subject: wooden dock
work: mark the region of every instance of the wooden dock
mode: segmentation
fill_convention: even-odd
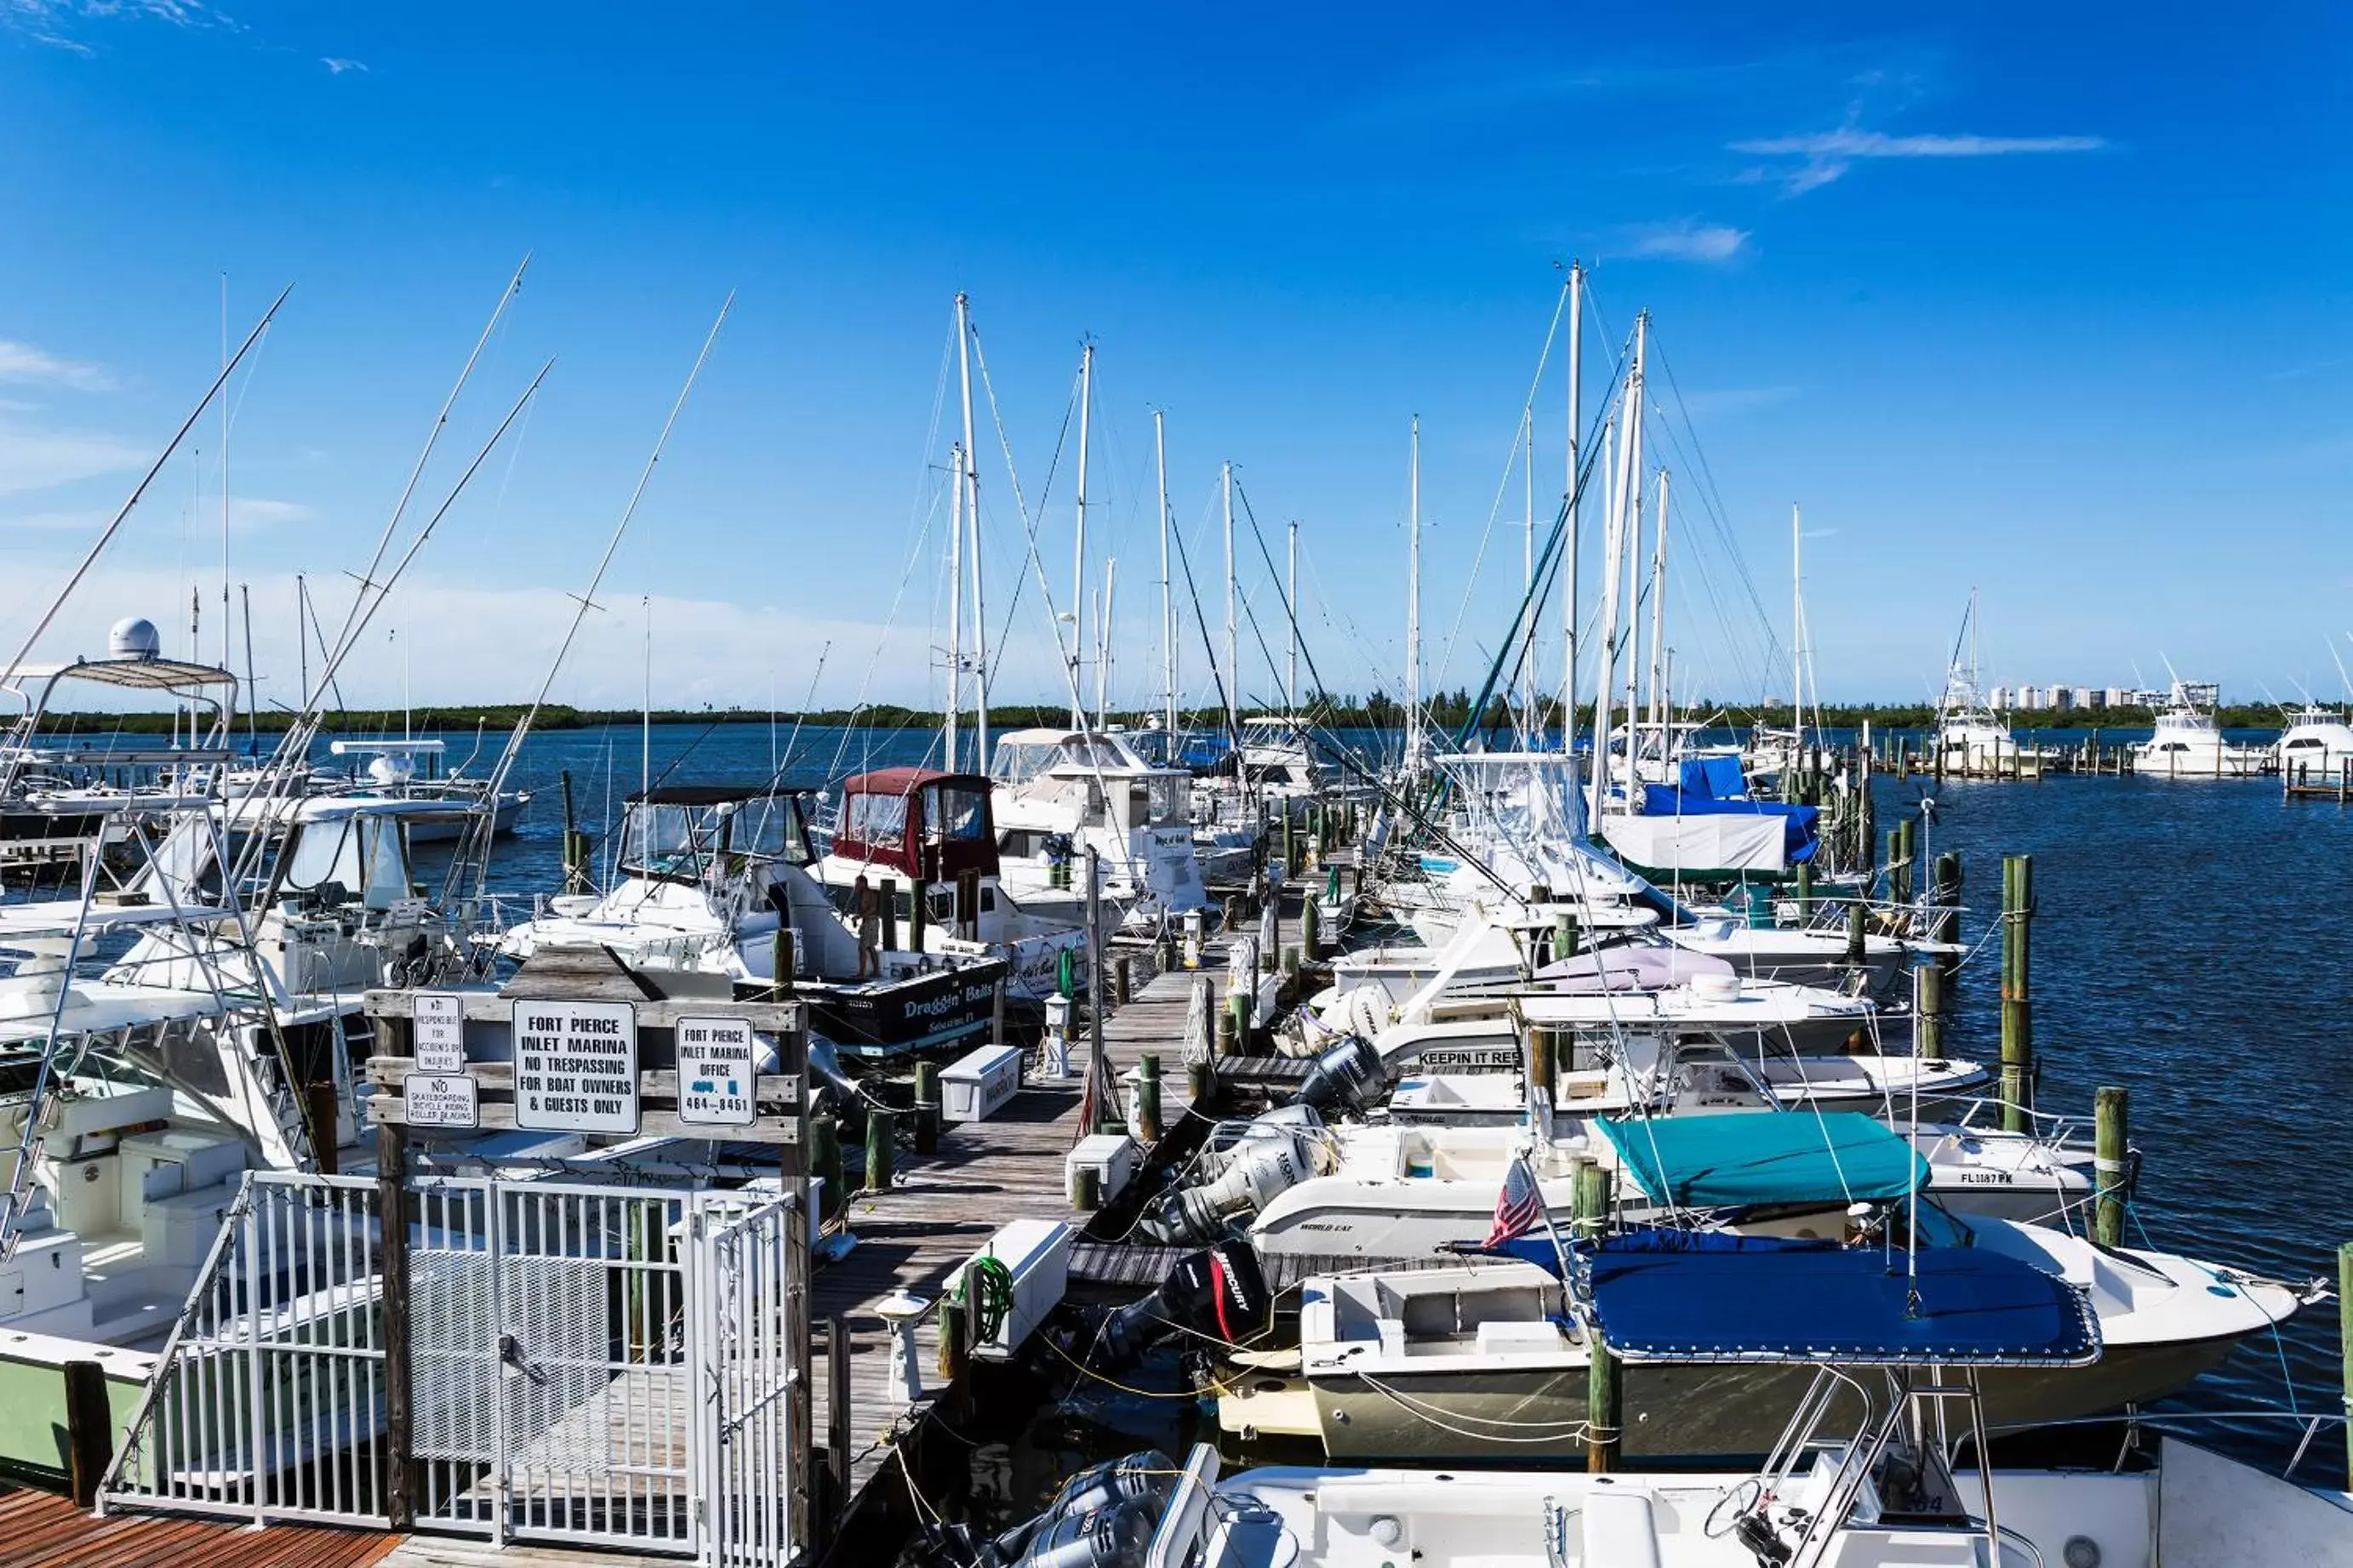
[[[846,1326],[849,1352],[845,1374],[818,1359],[816,1427],[821,1443],[833,1429],[831,1387],[846,1381],[849,1392],[849,1488],[839,1512],[851,1514],[894,1458],[894,1447],[925,1412],[893,1405],[888,1395],[890,1334],[876,1307],[900,1290],[936,1304],[948,1275],[979,1250],[999,1227],[1016,1219],[1078,1220],[1064,1188],[1064,1157],[1082,1137],[1080,1085],[1028,1082],[1011,1102],[984,1121],[943,1126],[935,1154],[912,1157],[902,1149],[895,1183],[888,1192],[853,1194],[842,1216],[858,1245],[845,1259],[820,1268],[814,1279],[811,1315],[822,1340],[829,1319]],[[1227,940],[1208,942],[1199,971],[1176,970],[1137,979],[1127,1005],[1108,1010],[1103,1024],[1104,1052],[1114,1082],[1148,1051],[1163,1061],[1163,1130],[1177,1128],[1190,1108],[1183,1055],[1187,1012],[1196,973],[1211,973],[1223,994]],[[924,1316],[915,1333],[927,1391],[937,1395],[938,1313]],[[1089,1037],[1082,1026],[1071,1050],[1074,1070],[1084,1070]],[[1147,971],[1150,954],[1136,954],[1133,965]]]

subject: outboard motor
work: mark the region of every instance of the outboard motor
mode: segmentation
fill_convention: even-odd
[[[818,1079],[821,1088],[830,1090],[836,1103],[846,1106],[855,1105],[860,1094],[860,1087],[840,1067],[838,1050],[834,1043],[813,1035],[808,1041],[807,1062],[810,1076]]]
[[[1219,1236],[1230,1219],[1254,1215],[1277,1194],[1316,1173],[1322,1122],[1310,1107],[1294,1105],[1250,1121],[1231,1147],[1203,1161],[1203,1179],[1192,1186],[1168,1189],[1151,1201],[1137,1220],[1136,1234],[1148,1242],[1168,1246],[1208,1241]]]
[[[1233,1347],[1261,1338],[1272,1327],[1272,1300],[1256,1252],[1248,1241],[1235,1237],[1185,1257],[1154,1292],[1106,1317],[1096,1338],[1093,1363],[1112,1371],[1132,1364],[1154,1345],[1179,1331]]]
[[[1324,1113],[1365,1115],[1386,1099],[1389,1084],[1386,1064],[1371,1042],[1361,1036],[1351,1034],[1318,1055],[1293,1101]]]
[[[924,1555],[933,1562],[979,1568],[1139,1568],[1173,1490],[1176,1464],[1155,1450],[1094,1466],[1070,1478],[1044,1513],[988,1541],[976,1541],[967,1525],[926,1526]]]

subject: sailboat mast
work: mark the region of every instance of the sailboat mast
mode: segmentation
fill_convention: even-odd
[[[1535,580],[1535,549],[1533,399],[1524,411],[1522,442],[1525,500],[1524,519],[1524,595],[1529,609],[1529,635],[1521,653],[1521,729],[1532,738],[1536,723],[1535,686],[1535,647],[1533,616]]]
[[[1418,773],[1421,745],[1420,667],[1421,663],[1419,468],[1419,415],[1411,420],[1409,444],[1409,595],[1407,611],[1407,638],[1405,764],[1409,776]]]
[[[1581,322],[1583,283],[1582,261],[1573,261],[1570,269],[1567,468],[1564,504],[1567,508],[1565,590],[1562,600],[1564,654],[1562,690],[1562,753],[1574,754],[1577,726],[1577,626],[1579,601],[1579,529],[1582,498],[1578,491],[1581,452]]]
[[[1085,575],[1092,374],[1094,348],[1091,340],[1083,345],[1080,385],[1079,432],[1076,512],[1073,565],[1072,613],[1075,618],[1087,603]],[[1082,626],[1074,626],[1071,657],[1071,677],[1072,727],[1082,729],[1086,725],[1082,693],[1084,634]]]
[[[946,677],[942,733],[944,767],[951,773],[958,770],[958,728],[963,689],[962,667],[963,547],[965,533],[965,493],[961,444],[952,446],[953,483],[952,515],[948,557],[949,613],[945,657]]]
[[[1164,689],[1164,723],[1172,762],[1175,758],[1178,662],[1178,641],[1170,571],[1170,524],[1168,506],[1164,412],[1155,408],[1154,415],[1155,456],[1157,476]]]
[[[1663,628],[1667,549],[1669,479],[1668,470],[1662,466],[1657,474],[1657,498],[1651,582],[1652,608],[1651,647],[1651,711],[1652,723],[1659,734],[1662,758],[1666,749],[1665,659]]]
[[[1112,658],[1112,631],[1114,613],[1116,557],[1107,560],[1097,632],[1096,653],[1097,667],[1095,720],[1098,729],[1107,728],[1107,703]]]
[[[219,464],[222,569],[220,652],[219,664],[222,668],[230,668],[230,514],[231,507],[229,469],[231,403],[225,387],[220,400],[221,438]],[[220,275],[220,348],[223,376],[227,375],[228,353],[227,280],[225,271]]]
[[[1603,592],[1599,601],[1599,657],[1595,686],[1593,746],[1595,766],[1591,797],[1591,817],[1598,827],[1603,805],[1608,798],[1611,768],[1609,740],[1616,626],[1620,596],[1618,591],[1622,490],[1620,484],[1618,417],[1613,415],[1605,424],[1602,473],[1605,483],[1603,531]]]
[[[1802,589],[1800,508],[1793,501],[1791,510],[1793,605],[1790,650],[1792,664],[1791,706],[1794,743],[1802,747],[1803,731],[1802,716]]]
[[[1294,521],[1288,525],[1288,563],[1287,613],[1291,632],[1286,688],[1287,707],[1293,717],[1299,712],[1299,694],[1298,677],[1301,635],[1298,623],[1298,549],[1299,524]]]
[[[1225,587],[1224,603],[1225,680],[1229,737],[1239,742],[1239,687],[1236,588],[1236,563],[1231,464],[1229,458],[1221,467]]]
[[[970,538],[969,574],[975,639],[975,690],[976,771],[986,774],[989,766],[988,664],[976,464],[974,444],[975,419],[972,384],[968,296],[959,291],[955,300],[961,386],[962,465],[957,480],[965,491],[965,517]]]
[[[1636,699],[1641,665],[1635,650],[1639,628],[1640,552],[1643,503],[1641,477],[1644,462],[1643,436],[1645,418],[1643,382],[1643,362],[1648,317],[1646,310],[1637,316],[1635,353],[1630,374],[1626,437],[1620,457],[1624,471],[1625,542],[1627,609],[1622,636],[1627,645],[1627,687],[1628,771],[1626,784],[1630,792],[1637,781],[1634,769],[1635,736],[1641,717]]]

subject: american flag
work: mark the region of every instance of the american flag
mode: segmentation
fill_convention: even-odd
[[[1524,1156],[1514,1158],[1508,1168],[1497,1201],[1492,1227],[1483,1246],[1491,1249],[1528,1232],[1544,1214],[1545,1208],[1538,1184]]]

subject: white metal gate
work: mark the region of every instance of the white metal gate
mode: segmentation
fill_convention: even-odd
[[[549,1541],[691,1556],[729,1566],[790,1563],[797,1486],[790,1456],[809,1451],[794,1395],[807,1356],[806,1306],[786,1289],[788,1203],[748,1194],[675,1192],[534,1181],[418,1177],[407,1185],[409,1455],[417,1528],[506,1540]],[[390,1525],[383,1263],[376,1184],[368,1179],[254,1173],[207,1262],[104,1489],[107,1504],[305,1522]]]

